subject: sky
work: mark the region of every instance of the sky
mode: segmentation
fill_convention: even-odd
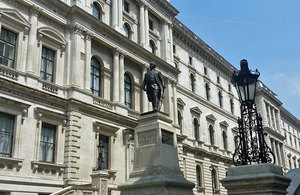
[[[247,59],[250,69],[258,69],[261,74],[259,79],[271,89],[277,96],[287,110],[300,120],[300,11],[300,0],[170,0],[170,3],[180,12],[176,17],[224,58],[239,70],[240,67],[239,63],[241,59]]]

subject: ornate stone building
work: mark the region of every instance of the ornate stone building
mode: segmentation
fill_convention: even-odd
[[[119,194],[118,185],[126,181],[133,167],[134,145],[133,133],[141,113],[149,111],[151,107],[142,88],[142,82],[150,61],[155,61],[163,75],[167,86],[162,109],[172,121],[172,125],[176,128],[180,166],[186,178],[196,184],[194,194],[227,194],[219,180],[225,177],[227,167],[231,166],[232,153],[236,146],[237,120],[239,113],[239,103],[235,89],[231,84],[231,75],[235,68],[174,17],[179,13],[167,0],[0,0],[0,195],[77,194]],[[278,164],[284,167],[286,171],[300,166],[299,140],[300,136],[300,121],[284,109],[274,93],[260,82],[257,101],[259,110],[263,116],[265,129],[269,134],[269,142],[278,159]]]

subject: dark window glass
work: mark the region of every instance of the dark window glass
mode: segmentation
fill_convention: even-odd
[[[192,59],[192,58],[193,57],[189,56],[189,64],[192,65],[192,61],[193,63]]]
[[[236,136],[238,135],[234,136],[234,138],[235,150],[238,146],[238,136]]]
[[[90,75],[90,88],[93,94],[97,96],[100,96],[101,73],[100,64],[96,58],[92,57],[91,62],[91,70]]]
[[[130,38],[131,34],[130,32],[130,28],[128,24],[124,24],[123,28],[124,30],[125,36],[128,38]]]
[[[177,53],[176,52],[176,45],[173,44],[173,54]]]
[[[53,76],[54,70],[54,64],[55,52],[52,50],[48,48],[43,46],[42,49],[41,67],[40,68],[40,78],[49,82],[53,82],[53,80],[54,74]]]
[[[129,13],[129,3],[125,1],[124,2],[124,11],[128,13]]]
[[[195,78],[193,74],[190,74],[190,79],[191,89],[194,93],[195,91]]]
[[[1,29],[0,42],[0,64],[2,64],[7,66],[10,68],[14,68],[14,64],[15,52],[16,46],[17,34],[14,33],[4,28]]]
[[[227,149],[227,136],[225,131],[224,130],[222,134],[223,140],[223,146],[226,151]]]
[[[205,86],[206,94],[206,99],[209,100],[210,100],[210,89],[208,84],[206,82]]]
[[[7,114],[3,113],[0,113],[0,156],[5,157],[12,157],[12,145],[13,141],[14,123],[15,117],[12,115]]]
[[[56,126],[54,125],[49,124],[45,123],[42,123],[42,127],[40,140],[40,144],[39,159],[40,161],[53,163],[54,162],[55,144],[56,130]]]
[[[231,86],[232,85],[228,84],[228,89],[231,93]]]
[[[182,134],[182,116],[180,111],[178,111],[178,123],[180,127],[181,132]]]
[[[218,93],[219,101],[219,105],[222,109],[223,105],[223,97],[221,92]]]
[[[152,54],[155,54],[155,45],[153,41],[151,39],[149,42],[150,49]]]
[[[95,18],[100,19],[101,19],[101,10],[99,6],[95,3],[93,3],[93,7],[92,14]]]
[[[221,77],[217,76],[217,81],[218,85],[220,82],[220,78]]]
[[[215,169],[212,169],[211,173],[212,181],[212,188],[213,190],[217,189],[217,180],[216,173]]]
[[[130,108],[132,108],[132,87],[131,80],[128,74],[126,73],[125,72],[124,79],[124,83],[125,99],[125,105],[129,107]]]
[[[234,114],[234,106],[233,99],[230,99],[230,103],[231,113]]]
[[[151,20],[149,20],[149,29],[153,30],[153,21]]]
[[[201,175],[202,175],[201,170],[201,168],[198,164],[196,167],[196,175],[197,183],[197,187],[201,187],[202,186],[202,182]]]
[[[99,138],[99,145],[102,145],[103,149],[102,153],[99,149],[99,154],[97,155],[101,156],[102,154],[102,162],[97,162],[99,163],[103,163],[101,164],[102,165],[98,164],[98,168],[99,168],[103,170],[104,169],[108,169],[109,163],[108,165],[109,157],[109,137],[107,136],[101,135],[100,133]]]
[[[197,119],[194,119],[194,135],[196,140],[200,139],[199,138],[199,124]]]
[[[214,131],[212,126],[210,124],[209,128],[210,140],[211,145],[214,145]]]
[[[204,74],[207,75],[207,69],[208,68],[204,67]]]

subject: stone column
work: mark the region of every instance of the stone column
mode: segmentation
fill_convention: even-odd
[[[170,59],[168,55],[168,48],[167,50],[168,46],[168,25],[167,21],[163,20],[162,23],[162,47],[161,54],[163,55],[161,55],[164,60],[169,63],[170,61]]]
[[[282,143],[278,144],[280,145],[280,153],[282,161],[282,166],[285,167],[286,167],[286,156],[284,154],[283,148],[283,144]]]
[[[148,112],[148,101],[146,92],[142,90],[142,112]],[[142,79],[144,80],[146,72],[147,72],[147,68],[145,66],[143,69],[142,75]]]
[[[274,127],[273,126],[273,123],[271,119],[271,113],[272,115],[271,110],[269,105],[266,105],[266,106],[268,110],[269,115],[268,120],[269,120],[270,128]]]
[[[277,156],[278,160],[278,164],[282,166],[282,161],[280,147],[279,142],[276,142]]]
[[[139,19],[140,31],[139,30],[140,34],[140,45],[144,47],[145,47],[145,17],[144,4],[145,6],[144,2],[145,4],[144,0],[140,0],[139,2],[140,10],[140,15]]]
[[[86,32],[85,39],[85,52],[86,56],[85,63],[85,72],[84,85],[84,89],[88,91],[90,91],[90,77],[91,61],[91,40],[92,34],[88,32],[87,34]]]
[[[174,120],[173,120],[175,124],[178,124],[178,120],[177,105],[177,85],[175,81],[172,82],[173,92],[173,99],[174,115]]]
[[[35,70],[36,70],[36,66],[37,50],[37,21],[38,15],[41,10],[35,6],[32,6],[32,9],[30,9],[30,21],[31,25],[28,38],[27,57],[26,68],[26,72],[29,72],[33,74],[37,74]]]
[[[118,0],[118,21],[120,29],[122,29],[123,17],[123,0]]]
[[[71,39],[70,56],[71,54],[70,63],[70,75],[69,80],[70,78],[69,84],[72,85],[79,87],[82,85],[82,79],[83,77],[82,68],[80,65],[81,62],[80,57],[80,49],[82,38],[81,39],[82,34],[82,30],[81,27],[75,25],[75,26],[72,27],[71,32]]]
[[[274,129],[277,130],[278,130],[278,128],[276,122],[276,117],[274,109],[272,109],[273,123]]]
[[[174,61],[173,56],[173,33],[172,35],[173,28],[173,24],[170,24],[169,26],[169,30],[170,44],[170,60],[173,64]]]
[[[148,8],[148,4],[145,4],[145,45],[146,49],[150,50],[149,41],[149,19]]]
[[[120,88],[119,89],[120,93],[120,97],[119,102],[122,104],[124,104],[125,99],[124,92],[124,76],[125,72],[124,67],[124,54],[120,54],[120,60],[119,58],[120,64],[120,71],[119,69],[120,75],[119,74],[120,82],[119,80],[120,85],[119,83]]]
[[[112,0],[112,25],[114,29],[117,29],[118,27],[118,0]]]
[[[119,71],[119,53],[118,51],[114,51],[113,64],[113,101],[115,102],[119,102],[119,74],[120,74]]]

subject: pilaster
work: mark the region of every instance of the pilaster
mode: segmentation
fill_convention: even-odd
[[[120,84],[119,76],[120,72],[119,71],[119,51],[117,50],[115,50],[113,56],[114,54],[113,61],[113,101],[115,102],[119,102],[119,82]]]
[[[149,17],[148,8],[148,4],[145,4],[145,9],[144,7],[145,11],[145,44],[146,50],[147,48],[150,52],[149,39]]]
[[[119,84],[120,82],[119,87],[120,98],[119,101],[121,104],[124,104],[125,99],[124,92],[124,76],[125,72],[124,67],[124,54],[121,53],[119,57],[120,67],[119,74],[120,72],[119,79],[120,77]]]
[[[143,112],[148,112],[148,102],[147,95],[145,91],[142,91],[142,112],[145,113]],[[143,80],[144,80],[146,72],[147,72],[147,68],[145,66],[142,71],[142,76]]]
[[[84,85],[84,89],[88,91],[90,91],[90,76],[91,60],[91,39],[93,35],[92,33],[87,31],[85,34],[85,70]]]
[[[145,5],[145,1],[143,0],[139,0],[139,11],[140,15],[139,20],[140,30],[139,28],[140,32],[139,30],[140,38],[140,45],[143,47],[145,47],[145,11],[144,7]]]

